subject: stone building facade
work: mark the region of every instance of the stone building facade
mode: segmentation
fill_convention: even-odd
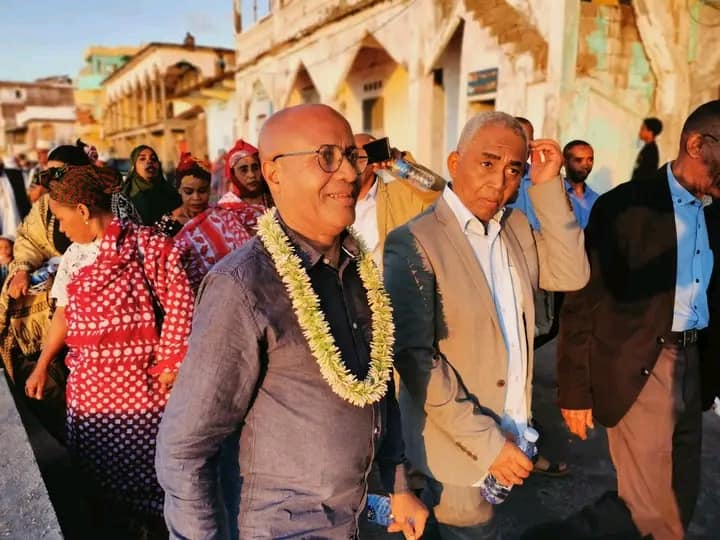
[[[75,133],[74,127],[75,117],[73,89],[70,79],[63,77],[54,77],[31,82],[0,81],[0,155],[13,156],[21,152],[27,154],[34,160],[34,149],[38,140],[48,141],[52,144],[60,144],[72,141]]]
[[[576,138],[587,139],[596,148],[596,166],[589,182],[602,191],[629,178],[637,150],[637,133],[644,116],[659,115],[670,128],[660,139],[665,158],[677,144],[679,121],[695,103],[718,96],[717,84],[707,89],[708,81],[717,81],[720,70],[718,59],[698,65],[703,54],[720,55],[717,34],[704,22],[717,11],[701,0],[690,0],[690,11],[686,0],[449,0],[269,0],[265,11],[250,19],[236,15],[237,73],[237,134],[255,142],[263,121],[276,110],[297,103],[320,102],[330,104],[346,115],[354,130],[389,136],[393,145],[411,150],[422,162],[444,173],[447,153],[453,149],[463,124],[476,111],[499,110],[530,118],[538,136],[557,138],[562,144]],[[671,67],[684,63],[683,72],[694,75],[677,76]],[[681,107],[667,107],[668,95],[681,102]],[[683,80],[694,90],[683,91]]]
[[[121,67],[138,51],[138,47],[110,47],[92,46],[85,51],[84,58],[85,64],[78,74],[74,82],[76,111],[76,130],[77,136],[87,143],[95,145],[100,151],[104,151],[104,142],[102,138],[102,109],[104,101],[103,80]]]
[[[172,169],[182,151],[190,151],[201,157],[208,155],[208,128],[206,106],[208,99],[215,99],[221,91],[209,98],[200,94],[203,91],[221,90],[234,64],[234,51],[222,48],[197,46],[189,35],[184,44],[151,43],[143,47],[122,66],[105,79],[102,84],[105,94],[102,117],[104,143],[115,157],[126,158],[137,144],[147,144],[154,147],[165,167]],[[211,126],[214,132],[218,126]],[[230,95],[233,90],[231,80]]]

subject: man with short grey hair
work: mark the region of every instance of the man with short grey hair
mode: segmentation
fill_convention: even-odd
[[[407,455],[412,465],[428,478],[425,500],[433,507],[442,538],[495,538],[498,533],[490,504],[483,499],[480,487],[488,473],[505,485],[522,484],[534,466],[515,443],[530,423],[534,326],[533,291],[540,287],[549,290],[577,290],[586,284],[589,274],[582,233],[568,202],[560,172],[562,156],[557,142],[545,139],[528,142],[520,122],[507,114],[495,112],[476,116],[465,125],[456,150],[449,154],[447,163],[452,181],[432,208],[389,234],[384,251],[384,278],[393,303],[396,328],[395,363],[401,379],[399,396]],[[516,193],[525,169],[528,147],[533,152],[530,195],[543,229],[532,231],[524,214],[505,206]]]

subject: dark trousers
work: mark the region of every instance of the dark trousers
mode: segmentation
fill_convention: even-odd
[[[655,540],[683,539],[693,513],[699,492],[702,423],[699,372],[699,358],[697,346],[693,345],[686,348],[671,346],[663,348],[645,386],[630,409],[616,426],[607,430],[611,456],[617,472],[618,492],[630,510],[635,524],[643,535],[652,535]]]

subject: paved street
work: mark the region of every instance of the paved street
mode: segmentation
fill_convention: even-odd
[[[522,487],[515,489],[507,502],[498,507],[505,540],[515,539],[528,527],[548,521],[564,518],[596,499],[606,491],[615,488],[614,470],[607,451],[607,441],[604,429],[597,427],[586,442],[569,435],[561,423],[561,416],[555,404],[555,342],[551,342],[536,352],[534,399],[534,414],[544,428],[543,453],[553,459],[567,461],[573,473],[564,479],[550,479],[538,476],[531,477]],[[709,411],[704,419],[702,493],[687,540],[714,539],[720,538],[720,468],[717,457],[720,453],[720,418]],[[366,538],[396,538],[374,529]]]
[[[570,437],[562,426],[559,413],[554,404],[555,345],[553,341],[539,350],[536,362],[535,397],[535,414],[544,427],[544,453],[554,459],[567,460],[573,473],[564,479],[531,478],[523,487],[515,490],[508,501],[498,509],[506,539],[514,539],[529,526],[567,516],[598,497],[605,491],[614,487],[614,471],[608,456],[606,438],[603,428],[597,428],[587,442],[582,442]],[[36,423],[29,420],[29,432],[53,503],[58,511],[61,525],[68,540],[87,538],[87,515],[77,494],[70,474],[66,455]],[[720,537],[720,468],[715,457],[720,449],[720,417],[707,412],[704,419],[704,428],[702,492],[688,540],[713,539]],[[362,537],[370,539],[397,538],[376,528],[363,531]]]

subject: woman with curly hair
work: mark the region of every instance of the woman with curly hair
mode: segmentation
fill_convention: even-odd
[[[70,452],[87,476],[97,508],[115,520],[126,516],[128,531],[122,538],[142,537],[150,530],[164,531],[162,521],[163,493],[156,479],[154,466],[155,438],[171,385],[185,354],[193,308],[193,297],[183,265],[180,251],[171,239],[152,228],[138,225],[132,219],[132,205],[121,194],[122,180],[114,169],[86,165],[52,170],[46,183],[50,198],[50,208],[61,228],[73,242],[63,257],[51,293],[58,303],[47,340],[35,369],[26,382],[26,395],[40,400],[48,367],[65,343],[69,348],[66,363],[70,371],[67,383],[67,441]]]

